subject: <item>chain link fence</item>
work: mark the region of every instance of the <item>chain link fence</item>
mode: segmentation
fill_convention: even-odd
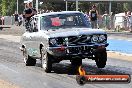
[[[127,18],[126,20],[124,16],[100,16],[100,18],[98,20],[98,27],[105,30],[109,30],[120,31],[128,31],[129,29],[130,24]],[[15,17],[13,16],[4,16],[4,20],[2,21],[0,18],[0,25],[3,25],[1,24],[6,25],[14,25],[15,23]],[[3,22],[5,23],[2,23]],[[24,22],[23,23],[24,25]]]
[[[132,22],[131,24],[131,20],[128,16],[127,18],[124,16],[114,16],[102,17],[102,15],[100,19],[98,19],[98,24],[99,28],[101,28],[105,30],[111,30],[119,32],[122,31],[130,31],[131,30]]]
[[[0,25],[14,25],[15,24],[15,20],[14,16],[4,16],[4,18],[0,17]]]

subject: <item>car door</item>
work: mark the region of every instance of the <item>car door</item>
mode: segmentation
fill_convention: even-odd
[[[23,43],[26,47],[28,55],[33,56],[39,57],[40,55],[40,49],[39,51],[40,42],[41,42],[39,38],[40,38],[39,35],[39,18],[37,15],[36,17],[32,17],[31,26],[31,30],[29,31],[27,30],[23,35],[22,40],[23,38]]]

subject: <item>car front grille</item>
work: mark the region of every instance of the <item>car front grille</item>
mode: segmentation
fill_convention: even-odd
[[[90,37],[89,39],[87,35],[81,35],[79,36],[69,36],[68,39],[68,43],[71,44],[85,44],[89,42],[90,42]]]
[[[99,40],[99,36],[101,35],[80,35],[78,36],[73,36],[63,37],[59,37],[55,38],[56,41],[58,46],[63,45],[63,46],[72,45],[70,46],[74,45],[72,46],[77,45],[83,45],[97,43],[103,43],[107,42],[107,35],[105,35],[106,39],[102,41]],[[93,40],[93,36],[97,36],[97,41],[91,41]]]

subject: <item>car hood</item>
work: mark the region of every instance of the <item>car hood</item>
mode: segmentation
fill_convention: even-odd
[[[97,29],[85,28],[69,28],[71,29],[67,28],[65,29],[60,29],[52,30],[48,30],[46,33],[50,38],[55,37],[62,37],[73,36],[86,35],[100,34],[106,34],[106,32],[105,31],[101,29]]]

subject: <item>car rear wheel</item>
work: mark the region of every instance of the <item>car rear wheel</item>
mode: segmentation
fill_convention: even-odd
[[[23,51],[24,61],[24,62],[26,65],[27,66],[35,66],[36,62],[36,59],[34,59],[25,52],[27,51]]]
[[[94,56],[96,57],[95,61],[98,68],[104,68],[106,64],[107,58],[107,52],[105,51],[101,51],[103,52],[99,52]]]

